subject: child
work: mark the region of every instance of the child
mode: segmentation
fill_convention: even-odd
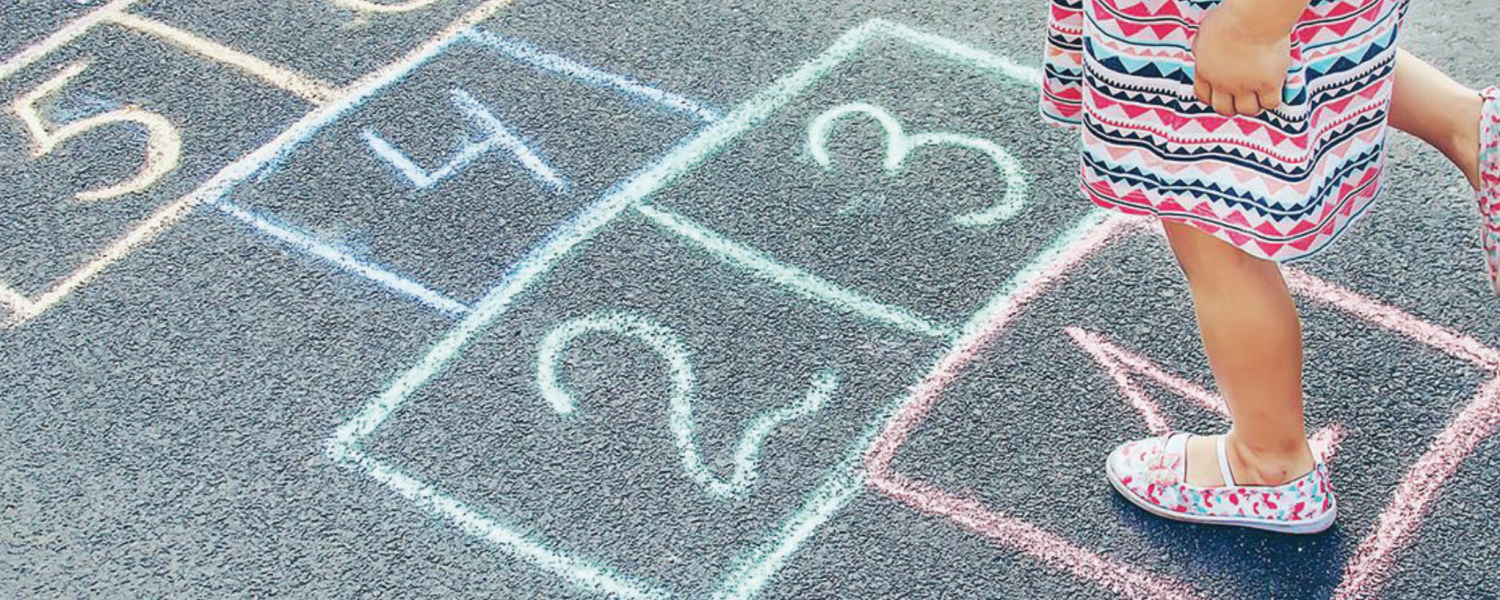
[[[1337,513],[1327,467],[1311,453],[1303,425],[1301,325],[1278,263],[1309,257],[1337,238],[1375,200],[1381,187],[1387,124],[1426,141],[1449,157],[1473,185],[1484,224],[1482,238],[1490,282],[1500,289],[1500,89],[1475,93],[1395,45],[1408,0],[1052,0],[1041,109],[1048,120],[1082,130],[1082,189],[1096,204],[1123,212],[1158,216],[1191,290],[1199,328],[1214,377],[1230,408],[1234,425],[1226,435],[1202,437],[1178,433],[1121,445],[1106,460],[1107,477],[1124,497],[1152,514],[1186,521],[1243,526],[1288,533],[1315,533],[1330,527]]]

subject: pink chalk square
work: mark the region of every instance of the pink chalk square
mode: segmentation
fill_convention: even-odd
[[[1224,529],[1160,523],[1123,505],[1102,481],[1103,456],[1114,442],[1173,429],[1193,431],[1208,418],[1223,426],[1227,415],[1203,364],[1174,365],[1123,339],[1133,336],[1160,339],[1191,334],[1178,345],[1199,345],[1185,286],[1178,281],[1154,288],[1136,282],[1181,279],[1158,262],[1171,259],[1162,241],[1149,239],[1160,230],[1147,221],[1113,215],[1058,254],[964,337],[917,384],[865,453],[870,488],[920,513],[944,518],[992,543],[1125,598],[1205,598],[1256,594],[1245,588],[1224,589],[1203,584],[1192,574],[1230,568],[1190,554],[1208,549],[1243,557],[1270,547],[1266,554],[1311,551],[1296,559],[1326,570],[1326,581],[1303,591],[1345,600],[1378,596],[1463,461],[1500,426],[1500,350],[1289,266],[1283,272],[1303,311],[1308,348],[1309,430],[1319,451],[1331,461],[1345,511],[1339,526],[1324,537],[1292,538]],[[1055,388],[1076,406],[1045,405],[1044,428],[1069,429],[1056,419],[1088,420],[1090,415],[1112,415],[1099,434],[1013,431],[1027,425],[995,417],[1023,415],[1030,405],[1000,409],[963,405],[960,412],[933,410],[961,389],[983,386],[1029,395],[1003,372],[1058,368],[1059,360],[1091,374],[1086,382],[1051,380],[1034,386]],[[1125,293],[1100,298],[1131,298],[1130,306],[1110,307],[1112,326],[1070,316],[1062,290],[1092,289],[1120,281]],[[1068,535],[1055,522],[1079,519],[1068,502],[1037,501],[1054,493],[1088,495],[1088,506],[1118,505],[1104,517],[1124,522],[1124,538],[1080,529]],[[965,469],[966,453],[1017,461],[1013,479],[949,477]],[[1011,453],[1016,448],[1082,438],[1099,446],[1079,450],[1098,460],[1084,463],[1059,459],[1058,449]],[[1046,478],[1026,477],[1037,465],[1078,477],[1097,476],[1099,485],[1053,492]],[[1423,403],[1392,400],[1420,396],[1434,379],[1473,390]],[[1004,431],[996,448],[969,447],[954,431]],[[1369,450],[1377,443],[1399,446],[1397,458],[1368,458],[1353,449]],[[892,466],[904,454],[924,457],[922,476]],[[1319,407],[1319,395],[1357,398],[1357,407]],[[1359,420],[1371,415],[1394,416],[1404,427],[1388,433],[1389,420]],[[966,483],[981,480],[988,486],[1018,487],[1021,491],[965,488]],[[1323,418],[1334,409],[1358,416],[1355,420]],[[1007,402],[1003,395],[981,397],[987,406]],[[1030,498],[1016,507],[995,498]],[[1056,318],[1073,319],[1072,324],[1052,325]]]

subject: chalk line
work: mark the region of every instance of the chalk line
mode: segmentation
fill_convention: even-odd
[[[68,44],[108,17],[121,13],[139,0],[113,0],[80,17],[69,22],[42,40],[24,48],[16,54],[0,63],[0,81],[5,80],[58,48]]]
[[[522,42],[477,28],[468,32],[467,37],[472,41],[495,50],[518,61],[538,69],[564,75],[597,87],[610,88],[644,99],[666,108],[693,115],[706,122],[712,123],[720,119],[720,113],[697,102],[682,96],[661,90],[634,79],[581,64],[562,56],[545,52]]]
[[[462,530],[557,574],[583,589],[612,597],[646,600],[657,600],[670,597],[668,593],[638,580],[593,565],[591,561],[573,557],[553,549],[550,544],[544,544],[517,533],[441,490],[415,479],[401,470],[366,456],[358,449],[344,448],[336,458],[343,463],[358,466],[371,477],[425,510],[448,518]]]
[[[1333,600],[1348,600],[1374,598],[1389,578],[1396,555],[1410,546],[1416,533],[1431,510],[1431,506],[1463,461],[1469,457],[1480,443],[1491,437],[1500,425],[1500,377],[1484,385],[1477,396],[1439,435],[1403,478],[1373,530],[1361,542],[1355,551],[1354,558],[1346,565],[1343,579],[1333,595]]]
[[[1087,215],[1061,234],[1029,263],[1010,278],[997,294],[963,327],[962,334],[950,351],[913,390],[903,409],[887,424],[866,455],[865,467],[874,477],[885,476],[895,453],[940,397],[943,391],[958,375],[1019,313],[1023,306],[1040,295],[1069,271],[1134,222],[1130,219],[1109,213],[1102,209],[1092,209]]]
[[[956,334],[953,328],[916,315],[907,309],[882,303],[836,285],[800,269],[771,259],[759,251],[724,237],[695,223],[691,220],[644,200],[636,206],[636,210],[669,232],[694,243],[727,263],[788,288],[807,298],[826,303],[842,311],[851,313],[904,330],[931,337],[950,339]]]
[[[1132,372],[1151,380],[1197,405],[1230,420],[1231,415],[1227,402],[1222,395],[1167,372],[1154,362],[1123,348],[1099,334],[1071,325],[1064,330],[1079,348],[1089,355],[1113,379],[1118,390],[1142,416],[1152,434],[1163,435],[1173,431],[1163,415],[1160,404],[1133,382]],[[1330,462],[1345,434],[1343,425],[1336,423],[1320,429],[1309,437],[1309,444],[1318,458],[1325,462]]]
[[[367,279],[397,293],[411,297],[427,305],[450,315],[461,315],[470,311],[467,306],[421,284],[396,274],[324,242],[289,225],[281,224],[221,199],[214,202],[215,207],[225,214],[311,255],[324,259],[340,269]]]
[[[347,9],[365,12],[380,13],[400,13],[409,12],[425,8],[437,2],[437,0],[409,0],[405,2],[391,3],[380,3],[367,0],[331,0],[333,4]]]
[[[322,105],[334,101],[339,95],[334,86],[285,67],[274,65],[259,58],[189,32],[155,20],[123,12],[105,15],[104,20],[132,29],[156,36],[179,47],[220,63],[237,68],[273,86],[292,93],[315,105]]]
[[[1297,268],[1285,267],[1282,273],[1290,289],[1297,293],[1347,312],[1371,323],[1437,349],[1489,371],[1500,370],[1500,351],[1493,348],[1469,336],[1424,320],[1399,309],[1363,296],[1347,289],[1333,285]]]
[[[899,474],[889,473],[870,479],[870,485],[885,494],[923,513],[950,519],[965,529],[1020,551],[1056,569],[1097,584],[1126,598],[1185,600],[1194,600],[1199,597],[1185,585],[1156,575],[1143,569],[1116,561],[1073,544],[1060,536],[1020,519],[992,510],[975,500],[960,497],[931,485],[911,480]]]

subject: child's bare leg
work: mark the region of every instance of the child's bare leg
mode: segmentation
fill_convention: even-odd
[[[1273,485],[1287,482],[1309,473],[1315,463],[1304,430],[1302,384],[1303,355],[1300,323],[1296,308],[1276,263],[1256,258],[1231,245],[1187,225],[1164,223],[1172,248],[1191,288],[1198,324],[1212,372],[1233,416],[1233,427],[1226,440],[1231,469],[1238,485]],[[1224,484],[1218,468],[1214,437],[1192,438],[1187,453],[1188,483],[1213,487]]]
[[[1389,119],[1391,126],[1417,137],[1442,152],[1460,168],[1472,187],[1478,186],[1478,124],[1482,107],[1481,98],[1478,92],[1455,81],[1444,73],[1404,50],[1398,49],[1395,71],[1395,84]]]
[[[1280,484],[1299,477],[1312,469],[1313,457],[1306,439],[1302,401],[1302,340],[1298,313],[1276,263],[1255,258],[1231,245],[1187,225],[1164,223],[1168,238],[1192,290],[1198,324],[1214,377],[1229,406],[1234,425],[1226,440],[1232,470],[1239,484]],[[1463,173],[1473,187],[1478,185],[1478,123],[1482,106],[1479,94],[1404,50],[1398,50],[1389,125],[1415,136],[1444,153]],[[1188,445],[1188,482],[1198,485],[1221,485],[1213,438],[1194,438]]]

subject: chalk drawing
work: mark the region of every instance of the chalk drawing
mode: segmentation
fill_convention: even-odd
[[[863,316],[871,320],[923,335],[940,338],[952,338],[956,332],[954,328],[917,315],[906,309],[881,303],[856,292],[842,288],[797,268],[773,260],[761,252],[726,238],[693,222],[687,218],[644,200],[635,207],[638,212],[650,219],[667,231],[692,242],[728,263],[744,269],[758,276],[794,290],[802,296],[827,303],[843,311]]]
[[[907,135],[900,122],[885,109],[866,103],[851,103],[828,110],[815,118],[808,129],[808,143],[810,152],[817,163],[826,169],[834,168],[826,149],[830,129],[839,121],[858,116],[865,116],[873,119],[884,128],[886,152],[883,167],[888,177],[900,174],[912,152],[920,148],[945,146],[975,150],[987,156],[999,170],[1005,181],[1004,197],[992,207],[953,217],[953,223],[970,227],[992,225],[1012,218],[1023,209],[1028,194],[1026,176],[1022,166],[1008,151],[990,141],[977,137],[944,132]]]
[[[519,41],[504,37],[476,27],[467,34],[469,40],[495,50],[515,60],[541,70],[563,75],[596,87],[612,89],[644,100],[659,106],[694,116],[706,122],[713,122],[721,118],[719,112],[691,99],[661,90],[626,76],[607,72],[581,64],[561,56],[545,52]]]
[[[1174,431],[1163,416],[1160,405],[1134,382],[1132,373],[1148,379],[1190,401],[1227,419],[1231,418],[1227,403],[1221,395],[1167,372],[1154,362],[1129,351],[1106,339],[1102,335],[1076,327],[1069,327],[1064,329],[1077,346],[1092,358],[1114,381],[1120,392],[1142,416],[1152,434],[1163,435]],[[1314,433],[1309,439],[1315,455],[1324,462],[1330,462],[1345,434],[1343,425],[1335,423]]]
[[[88,62],[77,62],[65,67],[56,75],[29,92],[18,97],[10,106],[20,119],[33,139],[32,157],[41,157],[51,153],[59,144],[80,134],[101,126],[132,123],[144,128],[148,134],[144,159],[141,167],[132,179],[108,187],[79,192],[75,195],[79,200],[90,201],[114,198],[147,189],[178,165],[182,142],[175,126],[161,115],[132,106],[70,122],[51,132],[36,105],[42,99],[55,93],[87,68]]]
[[[405,2],[387,3],[373,2],[369,0],[331,0],[333,4],[348,9],[365,12],[382,13],[403,13],[422,9],[433,5],[438,0],[409,0]]]
[[[290,92],[315,105],[321,105],[332,101],[340,94],[333,85],[318,80],[285,67],[275,65],[256,57],[186,31],[151,19],[122,12],[117,12],[106,16],[105,20],[138,31],[156,36],[179,47],[204,57],[239,69],[271,85]]]
[[[509,5],[514,0],[485,0],[399,59],[363,76],[340,91],[338,98],[304,116],[270,141],[226,166],[193,191],[159,208],[100,251],[92,255],[76,270],[54,283],[38,296],[29,297],[0,282],[0,301],[12,311],[0,324],[0,328],[14,327],[31,321],[140,245],[150,241],[204,202],[221,198],[240,183],[268,168],[273,168],[297,147],[324,127],[441,52],[459,39],[459,34]],[[54,34],[0,64],[0,80],[8,77],[82,34],[111,15],[129,6],[134,0],[114,0],[108,4],[70,23]]]
[[[572,191],[565,179],[551,167],[517,135],[504,126],[483,104],[461,89],[456,89],[449,95],[465,116],[490,135],[486,139],[463,146],[448,163],[433,172],[426,171],[374,131],[368,129],[361,134],[373,151],[418,188],[427,188],[460,171],[480,155],[497,147],[507,148],[538,179],[558,193],[567,193]],[[598,81],[616,82],[611,88],[672,110],[688,109],[692,116],[718,115],[700,103],[678,95],[660,91],[625,77],[604,72],[493,34],[481,32],[477,38],[486,42],[481,45],[506,49],[505,55],[526,58],[521,62],[542,70],[574,78],[582,76],[595,80],[582,83],[598,85]],[[348,272],[452,314],[467,310],[461,304],[406,278],[351,257],[335,258],[347,254],[327,244],[316,241],[302,233],[288,234],[285,226],[262,226],[262,219],[239,219],[244,223],[262,229],[271,237],[285,241],[297,248],[328,260]],[[277,169],[283,154],[261,166],[254,180],[260,181]],[[458,42],[476,43],[472,30],[463,30],[453,39]]]
[[[563,557],[544,542],[525,537],[500,521],[469,509],[440,490],[418,481],[388,463],[364,455],[359,444],[456,358],[474,337],[484,331],[553,266],[624,213],[724,149],[857,54],[867,43],[882,38],[893,39],[1005,80],[1039,86],[1040,74],[1034,69],[951,40],[883,20],[872,20],[840,36],[829,48],[675,148],[645,170],[617,184],[600,199],[563,223],[508,270],[502,280],[475,303],[471,312],[432,345],[408,369],[397,376],[359,412],[334,431],[325,449],[332,460],[356,466],[422,507],[450,519],[464,529],[589,590],[607,590],[617,596],[644,597],[663,592],[583,558]],[[753,598],[811,535],[856,495],[864,479],[855,468],[859,454],[880,430],[874,427],[850,451],[849,459],[838,464],[783,523],[733,565],[713,593],[716,598]]]
[[[498,148],[509,150],[521,164],[536,178],[558,193],[567,192],[567,182],[518,136],[513,133],[480,102],[463,89],[453,89],[450,93],[454,103],[485,136],[481,140],[468,143],[461,147],[445,165],[430,173],[420,167],[371,129],[365,129],[362,135],[372,150],[418,188],[426,189],[461,171],[476,159]]]
[[[568,322],[555,329],[540,343],[537,382],[543,396],[559,415],[573,414],[577,403],[558,381],[558,369],[562,366],[564,349],[575,339],[589,333],[607,333],[639,340],[666,361],[672,382],[668,413],[669,427],[687,474],[711,496],[721,499],[742,498],[758,478],[756,466],[766,437],[784,422],[808,416],[821,410],[838,386],[836,374],[826,370],[818,373],[812,387],[800,402],[761,414],[742,432],[733,458],[734,470],[728,480],[720,479],[704,461],[697,439],[693,408],[696,384],[688,350],[671,330],[639,316],[627,313],[602,313]]]

